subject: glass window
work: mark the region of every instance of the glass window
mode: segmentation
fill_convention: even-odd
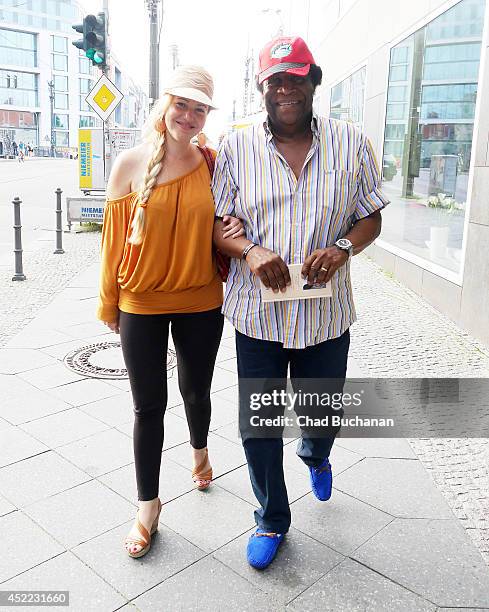
[[[0,28],[0,56],[2,59],[2,64],[9,64],[24,67],[37,67],[37,35]]]
[[[0,104],[8,105],[27,106],[38,106],[38,78],[36,74],[4,70],[0,70]]]
[[[92,127],[96,127],[96,118],[92,116],[84,115],[80,115],[79,122],[79,127],[81,128]]]
[[[80,78],[79,81],[80,94],[88,94],[91,89],[91,81],[90,79]]]
[[[90,65],[91,63],[89,59],[85,57],[80,57],[79,60],[79,72],[82,74],[90,74],[91,72],[91,67]]]
[[[54,75],[54,89],[59,92],[67,92],[68,90],[68,77],[66,76],[58,75]]]
[[[349,121],[361,129],[363,122],[364,99],[366,71],[366,67],[362,67],[354,73],[333,87],[331,93],[330,112],[330,116],[337,119]]]
[[[391,50],[384,145],[383,168],[383,189],[392,202],[383,215],[383,239],[401,249],[454,272],[460,271],[475,108],[477,94],[482,28],[485,0],[463,0]]]
[[[62,53],[67,53],[67,38],[53,35],[52,38],[52,51]]]
[[[66,114],[54,114],[54,127],[57,128],[61,128],[68,129],[69,127],[69,116]]]
[[[55,93],[54,96],[54,107],[57,109],[61,109],[63,110],[68,109],[68,95],[66,94]]]
[[[88,104],[85,99],[85,94],[81,94],[83,95],[80,95],[80,103],[79,110],[85,112],[91,112],[92,110],[90,106]]]
[[[67,57],[66,55],[61,55],[53,54],[53,69],[62,71],[67,72],[68,68],[68,64]]]
[[[57,129],[54,133],[55,137],[55,145],[59,147],[68,147],[69,145],[69,132],[57,131]]]

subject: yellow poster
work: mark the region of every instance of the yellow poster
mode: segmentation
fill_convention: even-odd
[[[80,189],[88,189],[92,188],[93,178],[93,172],[92,167],[93,161],[92,140],[91,136],[93,131],[89,129],[79,129],[79,183]]]

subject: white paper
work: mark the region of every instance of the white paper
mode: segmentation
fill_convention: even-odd
[[[261,292],[263,302],[287,301],[288,300],[301,299],[330,298],[332,295],[331,286],[331,282],[314,285],[309,285],[307,279],[303,279],[301,275],[302,264],[293,264],[288,266],[291,279],[291,285],[287,287],[285,292],[280,291],[275,294],[272,289],[265,287],[261,282]]]

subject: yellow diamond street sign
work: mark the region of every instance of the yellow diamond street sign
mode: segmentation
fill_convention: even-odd
[[[124,96],[110,80],[104,74],[95,85],[86,98],[87,102],[91,107],[100,117],[104,122],[108,118],[122,100]]]

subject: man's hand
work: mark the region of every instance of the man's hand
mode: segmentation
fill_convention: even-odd
[[[270,288],[275,292],[286,290],[286,286],[291,284],[290,274],[287,266],[280,256],[268,249],[257,245],[251,249],[246,257],[246,261],[254,275],[259,277],[265,287]]]
[[[117,334],[121,333],[120,332],[119,327],[119,320],[115,321],[104,321],[103,323],[113,332]]]
[[[309,284],[316,284],[328,282],[337,270],[347,262],[348,258],[348,253],[335,246],[324,249],[318,249],[313,251],[305,260],[301,271],[303,278],[307,278]]]
[[[223,218],[223,230],[222,237],[225,238],[231,237],[234,239],[245,235],[244,225],[241,220],[233,216],[225,215]]]

